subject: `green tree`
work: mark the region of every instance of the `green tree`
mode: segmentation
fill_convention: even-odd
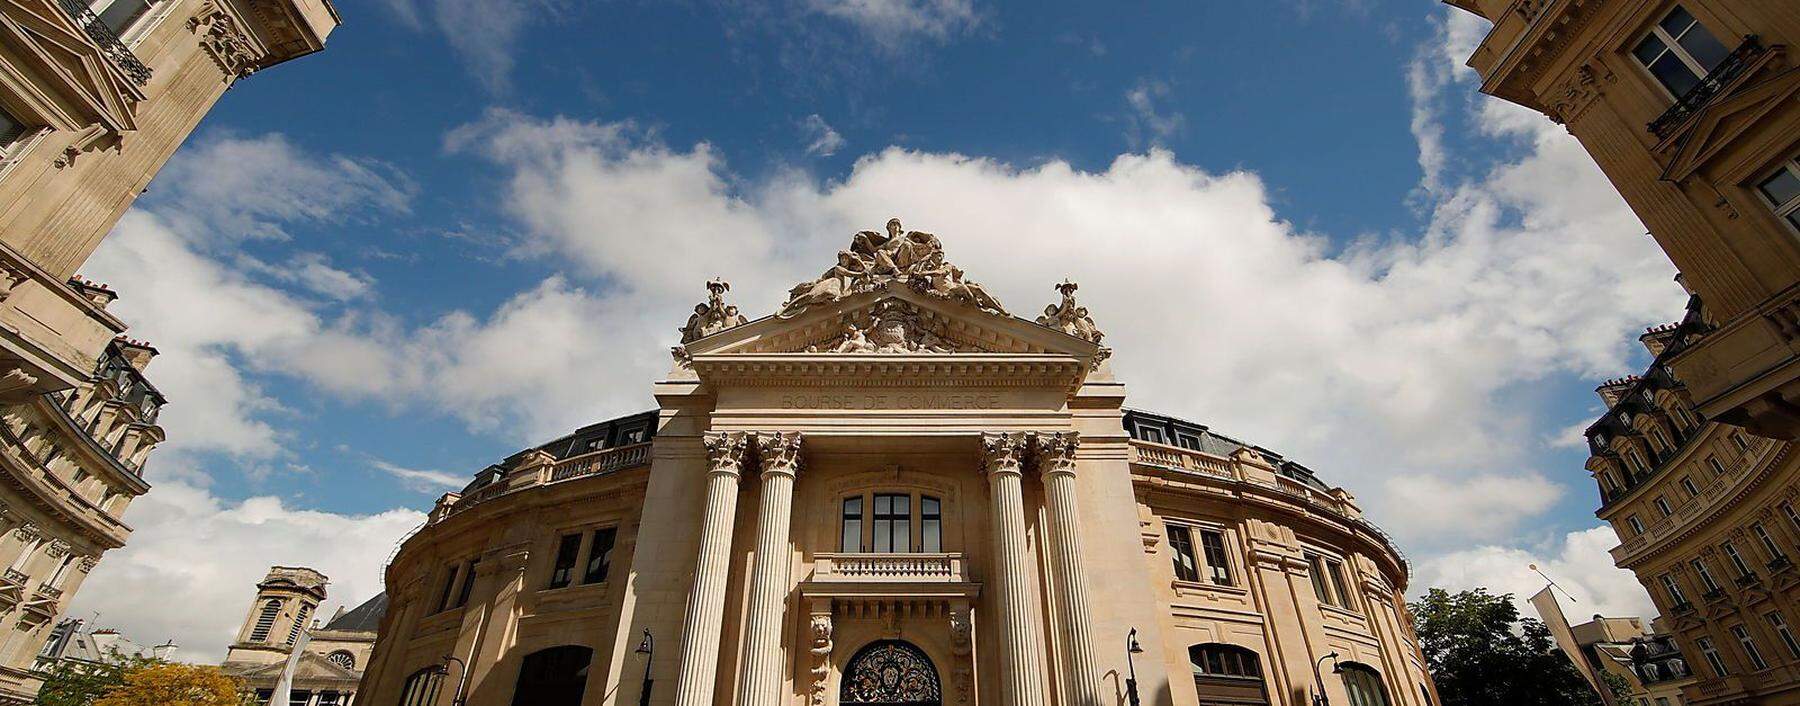
[[[241,680],[221,673],[217,667],[176,663],[158,663],[130,670],[124,674],[124,683],[95,702],[93,706],[240,706],[244,700],[242,694],[244,686]]]
[[[1521,618],[1509,595],[1495,596],[1480,588],[1453,594],[1441,588],[1432,588],[1420,601],[1410,604],[1422,649],[1445,706],[1599,706],[1602,701],[1555,645],[1545,624],[1533,618]]]
[[[37,706],[89,706],[102,696],[124,684],[126,672],[159,663],[154,659],[123,654],[114,648],[100,663],[65,658],[58,660],[39,673],[44,682],[35,702]]]

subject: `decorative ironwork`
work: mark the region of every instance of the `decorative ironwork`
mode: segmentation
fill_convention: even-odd
[[[85,33],[118,68],[140,86],[147,84],[153,71],[140,61],[119,36],[108,26],[81,0],[60,0],[60,5]]]
[[[914,645],[903,641],[889,640],[871,643],[854,656],[845,671],[841,689],[840,702],[846,704],[935,705],[941,703],[942,691],[937,670],[928,657]]]
[[[1718,95],[1725,86],[1740,76],[1753,60],[1766,51],[1756,35],[1746,35],[1741,44],[1729,54],[1696,85],[1685,93],[1663,114],[1648,124],[1648,130],[1660,138],[1665,138]]]

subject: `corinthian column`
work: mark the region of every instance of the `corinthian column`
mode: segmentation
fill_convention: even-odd
[[[677,706],[712,706],[716,679],[730,544],[735,517],[740,469],[744,460],[747,440],[742,432],[708,432],[703,438],[709,461],[700,549],[688,600],[683,628],[676,699]]]
[[[1064,705],[1069,706],[1100,706],[1099,671],[1095,666],[1078,508],[1074,453],[1079,442],[1078,434],[1069,432],[1042,435],[1037,438],[1037,465],[1045,486],[1050,528],[1050,548],[1053,570],[1051,574],[1059,617],[1057,625],[1063,640],[1064,662],[1067,673],[1062,675]]]
[[[1042,688],[1043,662],[1040,632],[1030,585],[1021,478],[1021,462],[1027,446],[1027,438],[1017,433],[983,433],[981,438],[984,466],[988,477],[991,500],[992,531],[996,550],[993,579],[1000,615],[1000,695],[1003,706],[1044,706],[1046,699]]]
[[[785,612],[784,603],[791,586],[790,522],[793,487],[799,465],[802,436],[797,432],[760,433],[757,438],[761,463],[760,515],[747,618],[747,631],[738,706],[775,706],[779,705],[783,670],[781,639]]]

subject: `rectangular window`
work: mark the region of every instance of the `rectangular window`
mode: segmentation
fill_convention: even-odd
[[[1782,503],[1781,508],[1794,530],[1800,534],[1800,512],[1797,512],[1792,503]]]
[[[105,7],[97,6],[93,8],[102,23],[122,37],[148,12],[150,5],[149,0],[111,0],[103,3]]]
[[[1189,528],[1177,525],[1166,525],[1173,561],[1175,577],[1181,581],[1197,582],[1201,579]]]
[[[1726,470],[1716,457],[1709,455],[1705,458],[1706,465],[1711,469],[1715,476],[1721,476],[1725,474]]]
[[[1234,586],[1229,567],[1229,563],[1222,533],[1218,531],[1203,529],[1199,531],[1204,558],[1207,566],[1210,581],[1215,584],[1225,586]]]
[[[1677,605],[1687,603],[1686,599],[1673,575],[1665,573],[1659,577],[1662,584],[1671,602],[1671,605]]]
[[[1739,642],[1748,660],[1755,670],[1760,671],[1768,668],[1769,666],[1761,655],[1753,638],[1749,633],[1746,627],[1742,625],[1731,626],[1730,631]]]
[[[604,582],[608,575],[617,532],[615,527],[594,529],[584,572],[582,583],[587,584]]]
[[[1795,227],[1800,229],[1800,162],[1790,159],[1774,173],[1757,185],[1759,191],[1777,215]]]
[[[1201,441],[1199,437],[1191,434],[1179,432],[1175,434],[1177,445],[1183,448],[1196,451],[1201,451]]]
[[[582,538],[582,534],[567,534],[560,537],[554,565],[548,588],[561,588],[570,585],[573,578],[573,571],[577,562]]]
[[[1164,442],[1164,435],[1160,429],[1152,426],[1144,425],[1138,425],[1138,436],[1141,440],[1160,444]]]
[[[1659,495],[1654,498],[1653,502],[1662,517],[1666,517],[1672,515],[1672,508],[1664,496]]]
[[[1730,437],[1733,442],[1740,451],[1747,450],[1750,446],[1747,438],[1741,430],[1735,430],[1730,433]]]
[[[903,553],[911,551],[910,512],[910,496],[899,494],[876,494],[873,499],[874,504],[873,521],[873,544],[872,551],[879,553]]]
[[[1700,493],[1699,489],[1690,476],[1684,476],[1680,479],[1680,483],[1684,491],[1691,497],[1698,497]]]
[[[1634,514],[1627,516],[1626,521],[1634,536],[1644,533],[1644,527],[1638,517]]]
[[[1777,635],[1793,659],[1800,659],[1800,641],[1797,641],[1781,613],[1777,611],[1772,611],[1765,616],[1772,629]]]
[[[1678,4],[1637,44],[1632,53],[1654,78],[1674,96],[1679,98],[1698,85],[1705,76],[1731,52],[1712,33]]]
[[[476,578],[479,558],[468,561],[465,565],[462,572],[461,585],[453,607],[461,607],[466,605],[471,595]]]
[[[1765,528],[1761,523],[1752,523],[1751,528],[1753,533],[1764,547],[1768,555],[1772,561],[1785,558],[1785,554]]]
[[[1326,571],[1323,557],[1309,552],[1304,555],[1308,564],[1311,581],[1315,595],[1321,604],[1332,605],[1336,604],[1327,585]]]
[[[438,603],[437,613],[452,608],[451,602],[454,597],[454,591],[459,573],[457,564],[452,564],[446,567],[444,580]]]
[[[1710,638],[1701,637],[1694,640],[1705,660],[1718,678],[1723,678],[1730,674]]]
[[[1327,558],[1326,563],[1327,572],[1332,585],[1333,591],[1337,599],[1336,606],[1353,609],[1352,592],[1348,590],[1343,566],[1341,562]]]
[[[927,496],[920,496],[920,519],[921,531],[920,552],[937,553],[942,552],[942,514],[941,503],[938,498]]]
[[[862,552],[863,498],[859,496],[844,498],[842,505],[842,527],[840,545],[840,551],[847,552]]]
[[[1710,572],[1703,560],[1695,559],[1690,562],[1691,567],[1693,568],[1697,576],[1708,593],[1719,591],[1720,587]]]
[[[1737,571],[1740,578],[1750,576],[1753,572],[1736,548],[1728,542],[1722,545],[1722,549],[1727,556],[1733,567]]]

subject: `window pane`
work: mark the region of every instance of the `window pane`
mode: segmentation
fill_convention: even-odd
[[[464,569],[464,574],[461,587],[458,593],[458,597],[455,606],[460,607],[466,605],[470,597],[477,574],[477,570],[479,559],[468,561]]]
[[[1348,589],[1345,579],[1342,563],[1327,560],[1328,573],[1338,600],[1337,605],[1341,607],[1349,608],[1353,607],[1352,592]]]
[[[1229,569],[1229,562],[1225,551],[1223,537],[1220,532],[1208,530],[1202,530],[1200,534],[1202,546],[1210,580],[1215,584],[1228,586],[1233,585]]]
[[[1673,54],[1666,53],[1648,66],[1652,74],[1676,97],[1683,96],[1700,82],[1701,77],[1695,74],[1693,70]]]
[[[1679,37],[1696,22],[1694,18],[1682,7],[1677,4],[1671,11],[1658,25],[1671,36]]]
[[[108,7],[99,13],[99,17],[102,23],[113,30],[115,34],[124,34],[148,9],[148,2],[144,0],[114,0]]]
[[[1796,211],[1795,213],[1788,215],[1787,220],[1796,228],[1800,228],[1800,211]]]
[[[583,583],[596,583],[605,581],[609,572],[611,555],[616,539],[616,528],[610,528],[595,529],[587,563],[584,574]]]
[[[1666,44],[1656,35],[1652,34],[1646,36],[1633,51],[1634,55],[1642,65],[1649,66],[1667,49]]]
[[[924,552],[936,553],[942,551],[941,534],[942,518],[940,501],[936,498],[928,497],[921,497],[921,535],[920,550]]]
[[[1199,574],[1189,531],[1184,527],[1169,525],[1167,529],[1174,566],[1174,571],[1177,579],[1184,581],[1199,581]]]
[[[577,534],[561,536],[549,587],[554,588],[564,587],[570,584],[574,567],[576,563],[581,539],[581,535]]]
[[[0,109],[0,149],[7,146],[23,137],[26,131],[24,124],[4,109]]]
[[[842,535],[840,545],[840,550],[846,552],[862,552],[861,542],[862,534],[862,497],[853,497],[843,500]]]
[[[891,551],[904,553],[912,551],[910,523],[910,518],[902,516],[894,521],[894,527],[892,534],[894,547]]]
[[[1685,34],[1679,35],[1677,42],[1702,66],[1711,72],[1731,51],[1722,43],[1703,25],[1696,23]]]
[[[1775,206],[1782,206],[1800,197],[1800,178],[1790,168],[1784,168],[1757,186],[1760,190]]]
[[[873,528],[874,532],[872,550],[876,552],[892,552],[891,525],[887,522],[878,519],[875,523]]]

